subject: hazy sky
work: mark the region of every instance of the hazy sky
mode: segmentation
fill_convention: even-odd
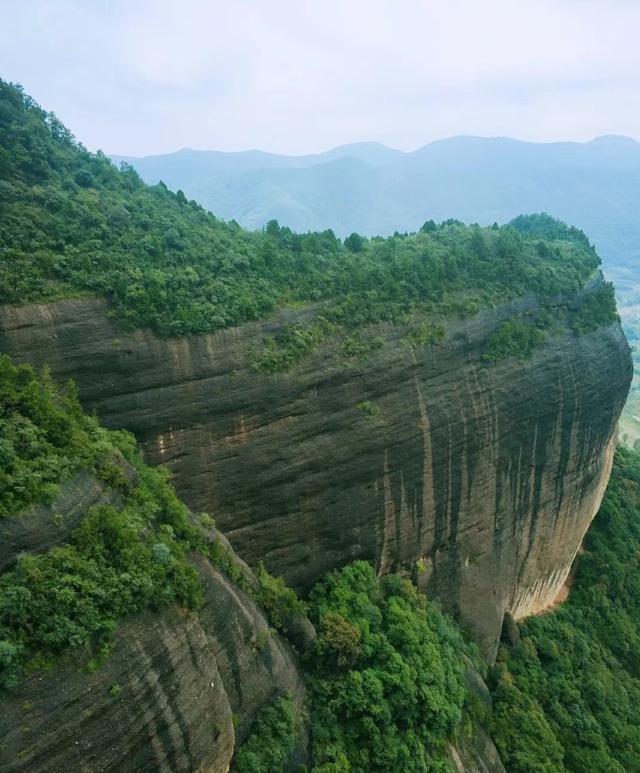
[[[186,147],[231,150],[253,148],[292,153],[316,152],[348,141],[373,140],[410,150],[434,139],[457,134],[504,135],[533,140],[589,139],[602,133],[622,133],[640,139],[640,0],[225,0],[0,0],[0,77],[21,83],[46,109],[53,110],[87,147],[113,153],[143,155]]]

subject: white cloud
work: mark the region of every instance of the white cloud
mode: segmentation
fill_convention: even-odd
[[[0,0],[3,22],[0,32],[0,75],[18,80],[46,106],[55,110],[88,145],[116,152],[161,152],[184,146],[235,149],[258,146],[283,152],[306,152],[357,139],[378,139],[397,146],[414,147],[436,137],[459,133],[503,134],[533,139],[586,138],[602,132],[626,132],[640,137],[639,85],[640,49],[635,40],[640,24],[640,3],[605,0],[419,0],[235,0],[234,4],[217,0],[137,0],[52,0]]]

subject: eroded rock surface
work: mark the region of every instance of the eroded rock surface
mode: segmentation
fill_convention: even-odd
[[[4,772],[45,773],[85,772],[140,773],[147,771],[171,771],[227,773],[235,750],[248,736],[258,712],[279,696],[289,693],[302,713],[304,688],[297,658],[289,645],[273,631],[255,602],[201,555],[191,557],[199,573],[204,591],[204,607],[197,613],[172,607],[133,616],[122,621],[113,637],[111,654],[97,670],[89,671],[89,653],[77,650],[22,678],[17,688],[0,693],[0,770]],[[60,495],[51,507],[36,507],[14,518],[0,519],[0,542],[5,569],[17,559],[9,545],[22,552],[40,552],[65,541],[89,507],[100,503],[120,504],[108,488],[84,472],[61,485]],[[302,734],[296,750],[297,759],[306,762],[307,740]],[[251,588],[258,583],[248,567],[240,563]],[[55,512],[64,516],[48,527]],[[26,519],[23,531],[19,530],[20,518]]]
[[[33,552],[38,553],[66,542],[69,534],[81,520],[89,507],[107,504],[119,504],[119,499],[116,493],[86,471],[79,471],[72,479],[62,482],[57,496],[50,506],[35,505],[24,512],[0,520],[0,572],[4,571],[14,564],[18,555],[23,552]]]
[[[222,773],[228,770],[235,743],[231,708],[217,668],[213,641],[205,634],[195,615],[166,611],[162,614],[147,614],[135,617],[119,627],[111,656],[101,668],[91,675],[79,664],[77,655],[71,655],[49,672],[32,674],[14,691],[0,698],[0,725],[3,740],[0,755],[0,770],[35,773],[119,771],[206,771]]]
[[[0,349],[37,366],[48,362],[56,379],[75,378],[85,405],[110,426],[131,429],[142,443],[149,461],[169,467],[178,492],[192,509],[209,511],[241,556],[254,566],[258,560],[299,589],[306,589],[328,570],[358,558],[373,559],[382,572],[415,567],[418,583],[456,612],[480,642],[488,658],[494,653],[505,609],[518,618],[537,611],[556,596],[597,507],[608,478],[618,417],[632,377],[629,350],[618,324],[578,337],[569,331],[551,339],[527,361],[511,359],[491,366],[481,359],[485,343],[500,321],[535,302],[527,298],[449,325],[443,344],[413,350],[396,327],[382,325],[376,330],[386,345],[363,361],[346,360],[333,340],[285,374],[261,375],[252,366],[266,336],[310,312],[282,312],[272,320],[208,335],[162,341],[147,331],[122,332],[108,316],[105,301],[87,298],[0,310]]]

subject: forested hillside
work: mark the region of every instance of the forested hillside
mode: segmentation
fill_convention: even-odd
[[[120,320],[131,326],[149,326],[162,335],[176,335],[220,329],[263,317],[285,305],[315,304],[325,326],[335,324],[351,327],[381,320],[403,320],[414,310],[458,314],[531,292],[546,300],[578,291],[600,262],[583,233],[546,217],[520,218],[503,228],[466,227],[454,220],[438,225],[429,220],[417,234],[368,239],[353,234],[342,243],[331,231],[299,235],[271,221],[263,232],[247,232],[233,222],[224,223],[182,194],[170,192],[164,185],[146,186],[130,166],[119,172],[104,155],[87,153],[53,115],[45,112],[17,87],[1,82],[0,87],[0,302],[11,303],[57,298],[88,292],[107,296]],[[610,319],[615,319],[612,302],[602,298]]]
[[[640,143],[623,136],[604,136],[587,143],[568,142],[532,143],[501,137],[459,136],[433,142],[408,154],[374,143],[358,143],[311,156],[282,156],[254,151],[234,153],[188,150],[157,156],[126,158],[149,184],[164,180],[172,190],[182,189],[201,204],[226,218],[235,218],[245,227],[260,228],[273,218],[296,230],[332,228],[344,237],[354,230],[367,235],[391,235],[394,231],[417,230],[425,219],[456,218],[485,225],[508,222],[521,212],[547,211],[586,230],[594,241],[608,268],[627,266],[634,269],[640,256],[640,234],[635,203],[640,185]]]

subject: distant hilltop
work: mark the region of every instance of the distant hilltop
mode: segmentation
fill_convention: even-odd
[[[388,235],[398,231],[415,231],[427,219],[441,220],[452,217],[482,224],[506,222],[522,212],[546,211],[589,232],[608,266],[630,265],[640,259],[640,219],[636,213],[640,189],[640,143],[626,136],[605,135],[584,143],[569,142],[535,143],[499,137],[458,136],[430,143],[410,153],[373,142],[346,144],[322,153],[299,156],[278,155],[257,150],[229,152],[184,149],[170,154],[142,157],[112,156],[113,162],[127,161],[151,184],[162,180],[173,190],[180,189],[220,217],[234,220],[247,228],[260,228],[273,218],[297,231],[333,229],[340,237],[356,232],[366,235]]]

